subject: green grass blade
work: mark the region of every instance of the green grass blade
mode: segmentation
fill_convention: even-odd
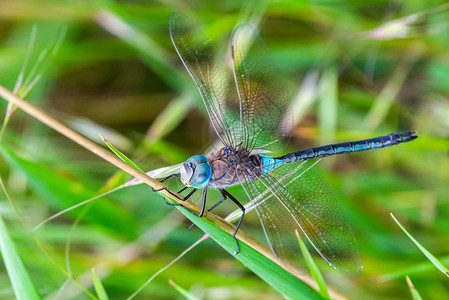
[[[193,90],[189,90],[183,93],[178,97],[170,101],[170,102],[160,114],[156,118],[146,134],[146,136],[148,139],[147,143],[148,143],[152,146],[155,141],[158,141],[176,128],[179,124],[185,117],[190,110],[192,106],[195,102],[197,96]]]
[[[126,300],[131,300],[135,298],[138,294],[160,274],[176,263],[179,260],[183,257],[200,243],[205,240],[204,236],[191,245],[169,263],[159,270],[152,276],[143,284],[128,297],[127,296]]]
[[[422,300],[422,298],[419,293],[416,289],[408,276],[406,276],[406,280],[409,287],[410,292],[412,297],[412,299],[417,300]]]
[[[385,274],[380,277],[379,278],[380,282],[390,281],[395,279],[402,278],[407,275],[415,274],[419,274],[430,271],[434,268],[433,264],[429,261],[424,261],[424,262],[413,265],[406,268],[400,269],[394,272],[389,273]],[[439,257],[439,261],[444,264],[449,264],[449,256]]]
[[[114,12],[108,9],[100,10],[95,17],[97,23],[112,34],[117,36],[132,47],[136,49],[138,53],[151,69],[170,86],[177,89],[182,88],[186,77],[170,63],[166,50],[162,47],[153,39],[138,28],[127,22],[120,16]]]
[[[9,235],[5,224],[2,218],[0,218],[0,251],[10,279],[15,295],[17,299],[42,299],[36,289],[16,250],[12,241]]]
[[[104,142],[113,153],[123,161],[133,167],[141,171],[141,172],[145,172],[142,169],[137,166],[134,162],[121,152],[112,145],[109,141],[105,139],[100,135],[102,139]]]
[[[415,244],[421,251],[434,265],[436,267],[444,274],[449,277],[449,270],[432,254],[423,247],[400,223],[391,212],[390,214],[391,216],[398,225],[404,232]]]
[[[182,295],[188,300],[199,300],[199,298],[198,298],[192,294],[188,291],[184,289],[175,283],[174,281],[170,280],[169,281],[170,285],[172,286]]]
[[[236,250],[236,244],[232,235],[219,228],[206,219],[197,217],[193,215],[189,212],[182,208],[178,207],[181,212],[197,226],[211,237],[216,242],[258,276],[286,297],[290,299],[324,299],[314,289],[290,273],[268,258],[243,242],[239,241],[240,250],[240,254],[233,254]]]
[[[313,277],[319,287],[321,296],[326,299],[331,299],[328,292],[326,284],[322,275],[319,269],[315,263],[311,255],[306,246],[300,237],[298,232],[296,230],[296,233],[300,247],[306,262]]]
[[[69,176],[65,176],[59,171],[40,163],[27,160],[17,155],[17,151],[13,151],[2,145],[0,151],[10,167],[24,174],[31,189],[50,205],[58,209],[65,209],[86,200],[96,196],[96,192],[87,188],[80,182],[74,179]],[[84,218],[86,222],[97,225],[111,233],[121,236],[134,237],[138,234],[135,221],[132,215],[126,212],[103,198],[101,201],[97,201]],[[78,210],[68,212],[68,215],[77,216]]]
[[[96,274],[95,269],[92,269],[92,278],[95,289],[97,295],[100,300],[108,300],[109,298],[103,285],[101,281]]]
[[[364,122],[364,127],[367,129],[372,131],[377,129],[382,122],[386,117],[398,95],[402,87],[410,69],[409,64],[406,60],[397,67],[395,71],[391,76],[389,80],[377,98],[374,102],[370,110],[366,116]]]
[[[336,67],[331,67],[324,72],[322,76],[321,83],[321,95],[320,93],[321,98],[319,104],[319,121],[320,133],[322,140],[326,143],[335,139],[336,126],[337,122],[338,98],[338,71]]]

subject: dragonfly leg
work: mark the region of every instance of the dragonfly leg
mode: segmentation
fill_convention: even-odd
[[[188,188],[186,187],[182,188],[179,192],[178,190],[178,194],[179,194]]]
[[[176,195],[169,190],[169,189],[164,188],[160,190],[165,190],[171,195],[177,198],[181,201],[185,201],[186,200],[197,191],[197,189],[193,189],[189,194],[182,198],[177,197],[177,195]],[[179,192],[178,190],[178,194],[179,194],[188,188],[189,187],[186,187],[182,188]]]
[[[180,174],[174,173],[176,174],[172,174],[161,180],[158,182],[162,183],[169,179],[169,178],[176,177],[180,177]],[[165,187],[164,188],[158,189],[151,188],[153,192],[158,192],[164,190],[168,190]]]
[[[198,189],[192,189],[192,191],[187,195],[182,198],[177,198],[181,201],[185,201],[189,199],[197,190]],[[166,204],[172,206],[183,206],[185,208],[184,206],[180,204],[177,204],[169,203],[166,198],[165,201],[166,199]],[[179,192],[181,192],[187,188],[186,186],[185,188],[184,188]],[[170,193],[171,194],[174,196],[175,196],[174,194]]]
[[[227,198],[226,195],[222,194],[222,199],[216,203],[211,207],[208,209],[206,210],[209,212],[219,205],[220,204]],[[193,223],[188,227],[189,231],[195,224]]]
[[[242,221],[245,214],[245,209],[244,207],[237,199],[224,189],[219,189],[223,196],[223,197],[227,197],[233,201],[241,210],[242,211],[242,215],[238,221],[236,225],[236,228],[233,234],[233,237],[236,243],[237,247],[237,251],[234,252],[234,254],[238,254],[240,251],[240,249],[238,241],[236,237],[236,235],[238,231]]]
[[[204,188],[203,190],[203,194],[201,208],[200,214],[197,216],[202,217],[203,215],[205,210],[207,194],[207,188]]]
[[[225,196],[222,192],[222,199],[216,203],[211,207],[207,210],[209,212],[219,205],[220,204],[227,198],[226,195]]]
[[[192,189],[192,191],[187,195],[180,199],[181,201],[185,201],[189,199],[197,190],[198,189]],[[182,191],[185,189],[180,190]]]
[[[203,216],[205,209],[207,192],[207,188],[204,188],[203,191],[202,203],[201,208],[199,213],[197,214],[185,206],[179,203],[169,203],[166,199],[166,204],[172,206],[179,206],[185,209],[194,215],[194,216],[201,217]],[[179,200],[184,201],[185,201],[197,191],[197,189],[193,189],[190,193],[181,199]]]
[[[164,187],[158,190],[157,190],[153,188],[152,189],[153,192],[158,192],[164,190],[165,190],[170,194],[175,197],[178,197],[168,189]],[[178,198],[179,200],[184,201],[188,199],[192,194],[196,192],[197,189],[193,189],[188,195],[182,198]],[[180,177],[180,174],[172,174],[160,181],[159,182],[161,183],[165,181],[170,178],[175,177]],[[178,191],[178,195],[179,194],[188,188],[189,187],[185,187]],[[165,202],[168,204],[169,204],[167,201]]]

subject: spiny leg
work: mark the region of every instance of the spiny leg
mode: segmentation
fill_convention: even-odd
[[[236,228],[233,234],[233,237],[236,243],[237,247],[237,251],[234,252],[234,254],[238,254],[240,251],[240,249],[236,235],[238,231],[242,221],[245,214],[245,209],[244,207],[237,199],[224,189],[219,189],[223,196],[223,197],[227,197],[230,199],[241,209],[242,213],[242,214],[236,225]]]
[[[205,210],[206,204],[207,192],[207,188],[204,188],[203,190],[203,194],[201,208],[200,214],[197,216],[202,217],[203,215]]]
[[[166,198],[165,200],[167,205],[174,206],[178,206],[182,207],[194,215],[198,217],[202,217],[204,213],[206,201],[207,189],[206,187],[204,190],[203,188],[203,197],[202,201],[201,210],[199,214],[197,214],[188,208],[181,204],[177,203],[169,203]],[[192,189],[192,191],[187,195],[182,198],[179,198],[173,193],[168,189],[164,187],[158,190],[152,188],[153,192],[158,192],[164,190],[166,190],[168,193],[177,198],[181,201],[185,201],[189,199],[198,189]],[[168,176],[159,182],[161,182],[161,183],[173,177],[180,177],[180,174],[175,173]],[[183,187],[178,193],[178,194],[184,191],[188,187]]]
[[[157,190],[158,189],[151,188],[153,192],[158,192],[164,190],[165,190],[170,194],[175,197],[177,196],[173,194],[170,190],[165,187],[162,188]],[[176,174],[172,174],[168,176],[160,181],[158,182],[162,183],[169,179],[170,178],[176,177],[180,177],[180,174],[174,173]]]
[[[153,188],[152,189],[153,192],[158,192],[164,190],[165,190],[171,195],[175,197],[178,197],[168,189],[164,187],[158,190],[157,190]],[[188,199],[192,194],[196,192],[197,189],[193,189],[188,195],[182,198],[178,198],[179,200],[184,201]],[[172,174],[160,181],[158,182],[162,183],[170,178],[176,177],[180,177],[180,174]],[[185,187],[178,191],[178,195],[179,194],[188,188],[189,187]],[[169,204],[167,201],[165,202],[168,204]]]
[[[197,190],[198,189],[191,189],[193,190],[188,193],[190,194],[188,194],[182,198],[177,198],[181,201],[185,201],[189,199]],[[183,205],[179,204],[173,204],[168,202],[166,198],[165,197],[166,204],[172,206],[183,206],[185,208]],[[186,186],[185,188],[184,188],[179,192],[181,192],[187,188]]]
[[[172,206],[179,206],[185,209],[195,216],[198,217],[202,217],[204,213],[206,204],[207,192],[207,187],[203,189],[203,191],[202,202],[200,212],[201,213],[197,214],[185,206],[179,203],[169,203],[166,199],[166,204]],[[197,191],[197,189],[193,189],[190,193],[181,199],[179,200],[184,201],[185,201]]]
[[[178,194],[182,193],[182,192],[188,188],[189,187],[186,187],[182,188],[179,192],[178,190]]]
[[[225,196],[222,192],[222,199],[216,203],[206,211],[210,212],[211,211],[220,204],[226,199],[226,194]]]
[[[222,199],[216,203],[211,207],[208,209],[206,210],[209,212],[219,205],[220,204],[226,199],[226,194],[225,196],[222,192]],[[191,224],[188,228],[188,230],[189,230],[196,224],[192,223]]]
[[[184,201],[185,201],[189,199],[197,190],[198,189],[192,189],[192,191],[188,194],[179,200]],[[180,192],[184,190],[183,188]]]

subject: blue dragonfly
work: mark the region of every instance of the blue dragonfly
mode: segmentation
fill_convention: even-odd
[[[182,200],[186,200],[199,190],[203,190],[201,208],[198,214],[189,210],[193,214],[202,217],[206,208],[207,189],[219,189],[223,198],[209,210],[226,199],[233,201],[242,212],[234,233],[238,254],[239,246],[236,235],[245,214],[245,207],[225,189],[240,184],[255,207],[270,247],[276,256],[282,259],[291,259],[300,252],[294,232],[295,228],[306,237],[321,256],[336,269],[350,275],[361,274],[362,263],[354,235],[344,215],[342,206],[327,183],[313,167],[318,158],[339,154],[383,148],[414,140],[418,135],[414,132],[400,132],[363,140],[322,146],[303,150],[276,157],[265,154],[283,149],[288,142],[292,125],[292,117],[289,109],[290,101],[283,83],[267,48],[253,26],[245,24],[235,28],[231,39],[228,56],[218,57],[210,41],[189,18],[180,13],[174,13],[170,20],[170,33],[172,41],[184,65],[196,84],[208,113],[213,128],[222,144],[221,149],[205,155],[191,156],[181,167],[180,172],[165,178],[179,177],[185,187],[180,192],[193,188]]]

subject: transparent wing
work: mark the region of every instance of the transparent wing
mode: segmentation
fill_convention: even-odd
[[[174,45],[180,57],[197,86],[207,110],[213,127],[224,144],[236,149],[244,147],[250,151],[254,148],[264,149],[273,151],[282,149],[288,141],[292,125],[292,120],[289,110],[289,98],[272,58],[262,40],[255,29],[250,25],[243,25],[234,30],[231,46],[231,56],[233,60],[233,71],[227,66],[225,57],[217,57],[216,52],[210,41],[197,27],[194,23],[181,13],[174,13],[170,20],[170,34]]]
[[[274,151],[282,149],[288,142],[292,126],[292,117],[289,109],[290,101],[285,85],[267,48],[255,28],[247,23],[238,27],[233,34],[231,48],[231,54],[233,61],[233,72],[240,102],[240,129],[235,131],[239,133],[237,140],[241,141],[243,147],[249,150],[256,148],[261,148]]]
[[[217,54],[209,39],[205,35],[191,20],[181,13],[175,13],[171,16],[169,28],[172,41],[181,59],[198,88],[206,108],[213,127],[223,143],[227,146],[235,147],[237,144],[233,130],[239,127],[240,119],[239,113],[234,111],[235,107],[226,104],[226,100],[236,101],[237,97],[236,91],[232,76],[232,71],[226,65],[225,57],[220,58],[216,58]]]
[[[286,259],[291,259],[300,252],[294,231],[296,229],[304,234],[321,256],[334,268],[350,275],[360,274],[362,267],[361,259],[355,238],[349,225],[345,218],[341,204],[334,195],[332,189],[313,167],[311,162],[300,164],[287,164],[276,169],[268,174],[242,183],[250,199],[256,202],[255,206],[271,248],[278,257]],[[246,179],[254,178],[256,173],[246,170]]]

